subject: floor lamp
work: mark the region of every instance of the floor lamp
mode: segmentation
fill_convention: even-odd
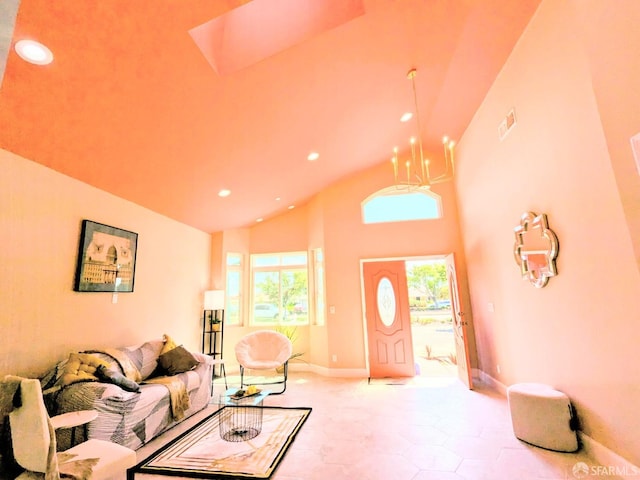
[[[220,376],[224,376],[225,384],[225,389],[227,385],[226,372],[223,356],[224,334],[224,322],[225,290],[209,290],[204,292],[203,325],[202,351],[210,356],[213,361],[212,392],[213,390],[213,380],[216,376],[216,365],[219,365],[220,372]],[[208,352],[205,350],[207,333],[209,340]],[[218,334],[220,336],[219,351],[217,340]]]

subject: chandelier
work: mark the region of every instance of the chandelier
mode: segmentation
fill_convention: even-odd
[[[446,136],[443,138],[444,156],[444,171],[433,177],[430,171],[430,160],[424,158],[422,142],[420,137],[421,127],[419,115],[415,81],[417,70],[414,68],[408,72],[407,77],[412,83],[415,108],[415,115],[417,131],[417,137],[411,137],[409,143],[410,143],[411,155],[404,163],[404,170],[399,165],[401,160],[398,157],[398,146],[393,149],[394,154],[391,160],[393,165],[395,186],[399,189],[411,190],[420,188],[427,189],[433,184],[441,183],[452,180],[454,175],[454,155],[453,155],[455,143]]]

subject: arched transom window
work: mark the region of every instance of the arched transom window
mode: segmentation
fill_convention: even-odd
[[[376,223],[434,219],[442,217],[442,206],[441,197],[430,190],[421,188],[409,191],[405,190],[399,190],[395,187],[388,187],[373,194],[364,200],[361,205],[363,223],[367,224]]]

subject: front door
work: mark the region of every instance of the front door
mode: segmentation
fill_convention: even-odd
[[[470,363],[469,360],[469,353],[467,337],[467,327],[468,323],[465,319],[464,312],[461,305],[454,259],[453,253],[446,257],[447,275],[449,285],[454,328],[454,337],[456,352],[458,375],[461,380],[471,389],[473,388]]]
[[[363,267],[366,327],[367,331],[369,362],[369,378],[400,377],[411,377],[415,374],[406,273],[404,261],[387,261],[385,262],[364,262]]]

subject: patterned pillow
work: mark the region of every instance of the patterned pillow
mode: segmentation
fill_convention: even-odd
[[[157,361],[164,344],[162,340],[155,340],[146,342],[140,346],[124,348],[120,349],[130,358],[132,362],[138,369],[143,380],[151,376],[156,369],[157,365]]]

